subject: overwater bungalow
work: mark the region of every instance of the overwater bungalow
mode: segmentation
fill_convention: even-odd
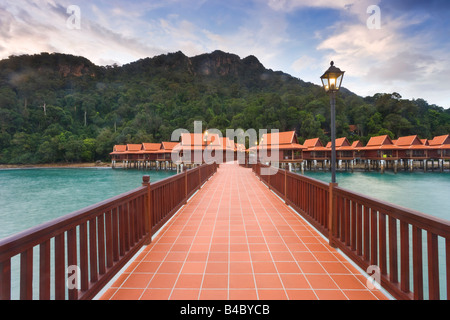
[[[312,139],[308,139],[302,144],[305,148],[303,151],[303,159],[307,161],[314,160],[319,161],[330,160],[331,158],[331,153],[329,149],[325,147],[319,138],[314,138]]]
[[[136,144],[118,145],[114,146],[113,152],[111,153],[112,165],[113,169],[117,166],[117,162],[122,162],[122,167],[128,168],[133,167],[141,168],[142,167],[146,168],[151,167],[159,168],[158,164],[162,161],[170,160],[170,154],[171,150],[168,145],[172,146],[172,143],[162,142],[164,143],[148,143]]]
[[[175,149],[179,156],[179,160],[175,160],[176,162],[188,164],[197,163],[199,164],[204,162],[203,153],[208,143],[207,136],[201,133],[181,133],[181,139],[180,143]],[[212,140],[215,140],[214,136]]]
[[[364,160],[399,160],[398,152],[400,148],[396,145],[394,143],[391,138],[387,135],[383,135],[381,136],[371,137],[366,146],[361,149],[361,158]]]
[[[429,146],[425,144],[419,139],[417,135],[412,135],[410,136],[400,137],[396,140],[394,144],[399,147],[401,147],[397,151],[399,158],[405,160],[424,160],[428,159]]]
[[[276,155],[278,155],[278,163],[289,163],[294,164],[303,162],[303,157],[302,150],[306,148],[298,143],[297,137],[295,131],[287,131],[289,132],[269,133],[265,134],[261,137],[259,146],[256,148],[258,152],[260,161],[265,162],[271,161],[271,158],[277,158]]]
[[[142,148],[142,144],[127,144],[127,150],[126,152],[128,161],[139,161],[141,153]]]
[[[184,158],[181,160],[187,164],[198,164],[213,161],[220,163],[235,159],[235,146],[233,141],[225,137],[220,137],[219,134],[212,133],[198,134],[186,133],[181,135],[181,141],[179,147],[180,156]],[[190,154],[190,159],[188,154]]]
[[[126,152],[127,150],[127,146],[125,145],[115,145],[113,148],[113,152],[110,153],[112,161],[113,166],[118,161],[126,161],[126,156],[127,156]]]
[[[364,146],[360,140],[357,140],[352,143],[352,147],[354,151],[355,160],[360,160],[361,156],[361,150]]]
[[[141,161],[156,161],[157,159],[157,153],[155,153],[161,149],[161,143],[142,143],[142,148],[140,152],[141,155],[138,160]]]
[[[159,150],[155,152],[157,158],[155,158],[159,161],[171,161],[172,159],[172,152],[174,149],[179,143],[180,142],[162,142]]]
[[[393,167],[395,172],[397,172],[398,162],[399,158],[399,151],[402,147],[397,146],[391,138],[387,135],[383,135],[381,136],[371,137],[366,146],[361,149],[361,158],[364,162],[366,170],[375,169],[379,169],[384,173],[384,169],[390,166]]]
[[[336,149],[336,160],[340,160],[349,161],[354,160],[356,156],[355,155],[356,151],[355,149],[350,143],[346,137],[342,137],[344,138],[340,138],[336,139],[335,145]],[[327,142],[326,148],[330,150],[331,153],[331,142]]]
[[[358,149],[355,149],[346,137],[336,139],[335,143],[336,151],[336,156],[337,164],[341,169],[343,165],[346,170],[351,168],[352,171],[357,157]],[[328,150],[331,159],[331,142],[328,142],[326,146]]]
[[[439,160],[439,159],[444,160],[450,160],[450,134],[446,134],[448,135],[443,135],[434,137],[434,139],[430,140],[429,143],[429,158]]]
[[[303,168],[316,169],[321,166],[324,170],[329,168],[331,157],[331,141],[325,147],[319,138],[305,140],[303,145],[299,144],[295,131],[264,134],[261,138],[259,144],[246,149],[244,145],[235,142],[218,134],[209,133],[195,134],[187,133],[181,135],[180,142],[169,142],[115,145],[111,156],[113,168],[119,162],[123,163],[123,167],[140,167],[172,168],[172,164],[196,165],[206,162],[215,161],[219,163],[238,159],[238,153],[244,161],[239,162],[246,165],[256,161],[256,156],[260,162],[274,162],[273,158],[284,167],[286,163]],[[346,169],[353,168],[355,164],[363,163],[366,169],[383,169],[392,167],[396,173],[398,165],[410,170],[419,167],[427,171],[430,167],[434,171],[436,160],[441,171],[450,159],[450,134],[438,136],[431,140],[421,139],[416,135],[401,137],[395,140],[386,135],[372,137],[365,147],[359,140],[352,143],[345,137],[336,139],[336,156],[337,164],[341,169],[343,164]],[[278,154],[278,160],[274,153]]]

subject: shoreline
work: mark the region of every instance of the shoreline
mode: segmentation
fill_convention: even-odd
[[[103,162],[98,163],[94,162],[96,163],[62,163],[40,164],[0,164],[0,170],[5,169],[27,169],[48,168],[106,168],[111,167],[111,163],[107,163]]]

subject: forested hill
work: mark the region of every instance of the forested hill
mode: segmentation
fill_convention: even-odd
[[[143,59],[123,66],[96,66],[87,59],[70,55],[44,53],[37,55],[13,56],[0,62],[0,163],[39,163],[107,160],[114,144],[169,141],[173,129],[184,128],[193,131],[193,120],[202,120],[205,128],[217,128],[225,132],[225,128],[297,130],[301,142],[307,138],[320,137],[324,143],[329,141],[329,98],[320,87],[283,73],[266,69],[254,56],[241,58],[233,54],[217,51],[189,58],[180,52]],[[359,139],[364,143],[373,135],[388,134],[394,137],[416,134],[422,139],[450,133],[450,110],[430,104],[423,100],[405,100],[397,93],[378,94],[363,98],[343,89],[337,97],[337,137],[347,136],[351,141]],[[357,125],[357,131],[350,131],[350,125]]]

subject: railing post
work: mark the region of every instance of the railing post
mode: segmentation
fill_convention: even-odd
[[[284,200],[287,205],[287,171],[285,168],[284,173]]]
[[[329,239],[329,245],[334,248],[338,247],[336,246],[334,242],[334,237],[336,233],[336,223],[337,213],[336,202],[336,198],[334,190],[338,185],[337,183],[330,183],[329,186],[329,215],[328,219]]]
[[[201,178],[201,174],[202,166],[201,164],[198,168],[198,173],[199,183],[198,190],[202,189],[201,188],[202,183]]]
[[[188,197],[188,190],[187,175],[187,170],[184,171],[185,177],[185,203],[187,203]]]
[[[10,259],[8,259],[0,263],[0,300],[10,300],[11,298],[11,263]]]
[[[146,209],[145,215],[147,215],[148,219],[148,238],[146,242],[146,246],[150,244],[152,240],[152,232],[153,218],[153,214],[151,204],[151,191],[150,176],[146,175],[143,178],[142,186],[146,186],[147,188],[147,201],[146,205],[147,211]]]

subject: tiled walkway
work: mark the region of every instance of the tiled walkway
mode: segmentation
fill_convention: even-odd
[[[250,170],[234,165],[222,164],[215,175],[176,215],[131,264],[128,268],[103,295],[100,299],[184,299],[188,300],[207,299],[233,300],[320,299],[387,299],[380,291],[366,288],[366,278],[339,253],[328,245],[324,239],[289,207],[266,187]]]

